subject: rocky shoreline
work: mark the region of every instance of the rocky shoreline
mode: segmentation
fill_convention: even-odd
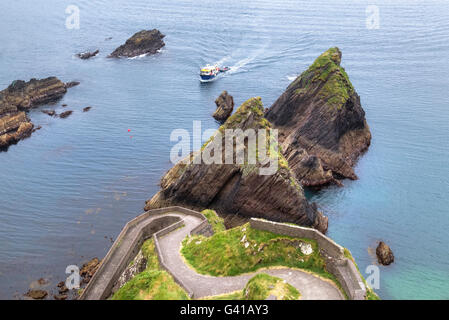
[[[32,79],[27,82],[20,80],[13,81],[12,84],[0,92],[0,151],[6,151],[10,145],[15,144],[31,135],[33,131],[34,125],[26,114],[27,111],[40,105],[56,101],[60,99],[64,96],[68,89],[79,84],[79,82],[71,82],[65,83],[55,77],[51,77],[44,79]]]

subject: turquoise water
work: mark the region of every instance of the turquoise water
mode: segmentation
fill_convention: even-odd
[[[446,1],[302,1],[132,1],[104,1],[18,0],[0,2],[0,89],[15,80],[56,76],[65,81],[79,80],[82,84],[71,89],[55,107],[61,113],[63,102],[76,112],[67,119],[51,118],[37,110],[31,112],[32,121],[43,128],[0,155],[0,298],[17,298],[39,277],[48,277],[52,286],[65,277],[65,266],[80,263],[94,256],[103,257],[124,223],[142,212],[144,201],[157,191],[159,178],[171,165],[169,159],[171,130],[179,128],[191,130],[193,120],[201,120],[203,129],[218,128],[211,115],[215,108],[214,100],[222,90],[228,90],[238,104],[253,96],[261,96],[266,107],[271,105],[295,76],[301,73],[322,51],[337,45],[343,52],[343,64],[360,96],[373,137],[371,148],[355,167],[360,180],[344,182],[345,188],[332,187],[309,195],[330,218],[329,235],[352,251],[362,271],[375,260],[369,250],[382,238],[395,250],[396,262],[388,267],[381,267],[381,287],[377,291],[383,299],[449,298],[448,208],[449,174],[449,100],[448,96],[449,6]],[[166,46],[160,55],[129,60],[108,60],[105,56],[139,29],[159,28],[166,36]],[[234,69],[218,81],[205,85],[198,83],[197,72],[202,65],[220,61]],[[65,28],[66,8],[70,3],[80,7],[80,29],[69,30]],[[380,29],[366,29],[366,5],[377,5],[380,13]],[[100,55],[86,62],[73,57],[79,51],[100,48]],[[87,105],[94,107],[87,114],[80,111]]]

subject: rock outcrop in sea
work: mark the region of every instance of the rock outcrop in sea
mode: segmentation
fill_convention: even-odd
[[[275,161],[276,165],[274,172],[265,176],[260,173],[270,165],[262,162],[259,144],[259,160],[255,164],[248,161],[246,156],[243,162],[236,161],[236,156],[239,152],[248,155],[248,143],[231,143],[233,158],[230,165],[226,160],[226,144],[225,131],[229,129],[240,129],[244,131],[248,129],[260,130],[271,133],[271,125],[263,116],[264,109],[260,98],[251,98],[240,106],[236,111],[203,146],[201,150],[191,154],[188,158],[179,162],[161,178],[161,190],[146,203],[145,210],[175,205],[179,205],[198,209],[211,208],[216,210],[223,215],[239,215],[245,217],[260,217],[275,221],[290,222],[306,226],[312,226],[323,232],[327,230],[328,220],[317,208],[306,200],[303,190],[290,168],[287,162],[277,148],[277,140],[271,137],[262,143],[266,142],[269,152],[269,159]],[[222,163],[206,163],[204,155],[215,157],[215,152]],[[218,152],[221,146],[223,152]]]
[[[376,249],[376,255],[379,263],[383,265],[389,265],[394,262],[394,256],[392,251],[390,247],[382,241],[380,241],[377,248]]]
[[[338,48],[331,48],[318,57],[312,65],[292,82],[286,90],[268,110],[265,115],[275,128],[279,129],[279,137],[284,155],[297,178],[303,186],[320,186],[332,183],[340,184],[336,179],[342,178],[357,179],[353,166],[360,155],[367,150],[371,140],[371,134],[365,118],[365,113],[360,104],[360,99],[344,69],[340,66],[342,54]]]
[[[90,52],[89,51],[81,53],[78,53],[76,56],[83,60],[86,60],[96,56],[99,52],[98,48],[97,50]]]
[[[135,34],[130,38],[122,45],[113,51],[108,57],[112,58],[127,57],[129,58],[148,54],[154,54],[158,52],[161,48],[166,45],[162,39],[166,36],[156,29],[152,30],[143,30]]]
[[[34,126],[25,112],[39,105],[55,101],[59,99],[66,93],[68,88],[80,83],[74,82],[65,83],[55,77],[50,77],[45,79],[32,79],[27,82],[20,80],[16,80],[7,88],[0,92],[0,150],[5,150],[11,145],[31,135]]]
[[[215,101],[217,108],[213,115],[214,119],[215,119],[220,122],[223,122],[227,120],[227,119],[232,113],[234,107],[234,103],[233,96],[229,95],[227,91],[223,91],[220,95]]]

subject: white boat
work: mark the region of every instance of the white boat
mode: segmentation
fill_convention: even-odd
[[[230,69],[227,67],[221,67],[221,68],[217,65],[212,65],[208,64],[200,70],[200,81],[203,82],[209,82],[215,80],[220,73],[228,71]]]

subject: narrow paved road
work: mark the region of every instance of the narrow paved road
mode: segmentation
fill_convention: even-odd
[[[231,277],[216,277],[199,274],[185,264],[180,252],[182,241],[201,220],[196,217],[188,215],[182,215],[185,223],[184,227],[176,230],[160,238],[159,243],[163,258],[170,270],[174,270],[175,275],[183,281],[194,293],[194,298],[199,298],[227,293],[243,289],[248,281],[256,274],[263,272],[284,279],[300,291],[302,300],[340,300],[345,298],[338,288],[329,282],[311,274],[298,270],[286,268],[281,268],[260,270],[254,273]]]

